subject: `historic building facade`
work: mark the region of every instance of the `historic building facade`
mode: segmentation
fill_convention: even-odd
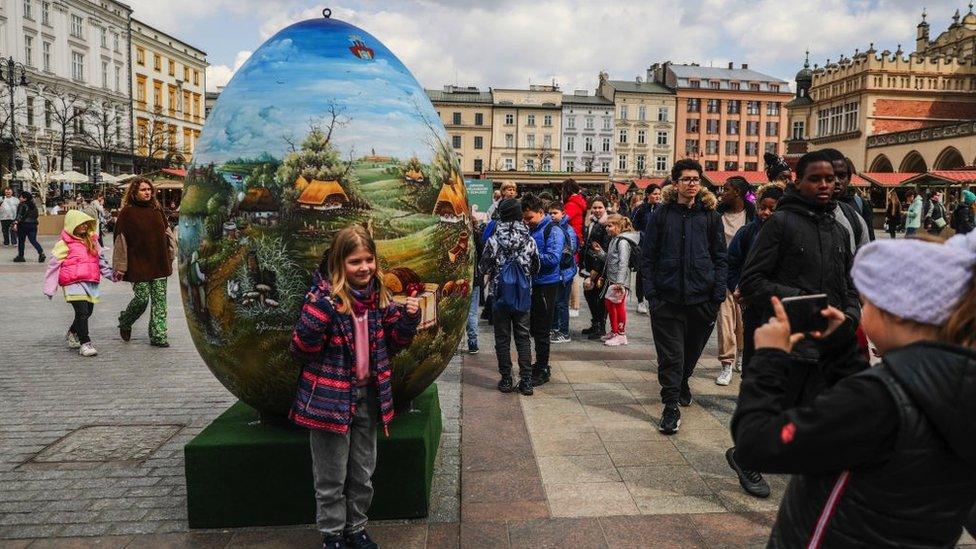
[[[531,85],[529,89],[492,89],[492,143],[489,164],[491,171],[544,172],[560,171],[561,141],[560,136],[563,94],[555,85]]]
[[[932,169],[947,169],[975,163],[976,155],[971,121],[976,120],[976,59],[973,45],[976,41],[976,15],[971,11],[961,18],[957,12],[947,30],[931,42],[925,14],[917,28],[916,51],[907,55],[902,49],[878,51],[873,44],[867,50],[811,69],[808,60],[797,76],[796,96],[789,104],[789,152],[795,156],[808,150],[829,147],[836,148],[852,159],[857,169],[870,172],[923,172]]]
[[[614,109],[611,170],[614,179],[639,179],[651,177],[665,177],[668,173],[675,157],[675,96],[673,91],[657,83],[645,82],[638,78],[633,81],[610,80],[606,72],[600,72],[597,94],[613,103]]]
[[[71,170],[88,173],[94,170],[118,173],[132,169],[129,76],[129,21],[132,9],[125,4],[112,0],[93,2],[86,0],[1,0],[0,5],[0,50],[24,65],[27,85],[15,88],[14,127],[17,133],[16,167],[40,166],[46,171]],[[5,84],[0,91],[3,123],[0,131],[5,141],[3,168],[7,167],[10,153],[9,95]]]
[[[477,178],[490,167],[489,163],[492,147],[492,130],[493,118],[492,93],[484,92],[475,87],[462,87],[447,85],[441,90],[426,90],[427,94],[438,113],[439,117],[447,132],[452,145],[459,156],[463,175],[470,178]]]
[[[561,153],[561,170],[567,172],[595,172],[610,173],[613,159],[614,119],[614,105],[612,101],[600,95],[591,95],[585,90],[577,90],[571,95],[563,95],[562,102]]]
[[[745,63],[737,69],[731,62],[727,68],[703,67],[696,64],[681,65],[666,62],[652,64],[647,71],[647,79],[674,91],[676,104],[675,133],[676,157],[696,157],[707,171],[755,171],[763,169],[762,160],[764,152],[782,153],[782,143],[786,135],[786,114],[785,103],[792,98],[787,82],[750,69]]]
[[[136,19],[131,20],[132,43],[132,92],[135,151],[138,156],[150,158],[149,164],[181,165],[191,162],[194,147],[200,135],[205,117],[206,53]]]

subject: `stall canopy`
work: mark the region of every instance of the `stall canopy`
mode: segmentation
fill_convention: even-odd
[[[739,176],[745,178],[747,182],[753,185],[762,185],[768,182],[765,172],[759,171],[705,171],[703,175],[706,182],[713,186],[722,186],[730,178],[734,176]]]
[[[81,183],[85,183],[89,182],[89,176],[73,170],[69,170],[67,171],[61,171],[50,174],[50,180],[56,182],[70,183],[74,184]]]
[[[665,178],[643,178],[634,180],[634,185],[638,188],[642,190],[653,184],[657,186],[663,186]]]
[[[858,175],[872,184],[883,187],[896,187],[902,184],[907,180],[919,175],[918,173],[884,172],[865,172]]]
[[[632,183],[624,181],[626,182],[613,182],[614,187],[620,195],[626,194],[630,187]]]
[[[905,181],[905,184],[912,184],[922,186],[953,187],[953,186],[972,185],[976,184],[976,170],[971,169],[967,170],[936,170],[925,173],[919,174]]]

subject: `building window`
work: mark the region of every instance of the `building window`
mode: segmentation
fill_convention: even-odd
[[[601,165],[601,172],[604,173],[609,173],[610,171],[610,161],[603,161]]]
[[[718,165],[717,161],[712,160],[710,161],[705,161],[703,166],[705,171],[715,171],[718,169]]]
[[[27,95],[26,102],[26,114],[27,124],[30,128],[34,126],[34,98]]]
[[[83,18],[77,15],[71,15],[71,19],[70,32],[71,36],[78,38],[83,38]]]
[[[42,4],[42,24],[50,26],[50,2],[44,1]]]
[[[746,121],[746,135],[755,136],[759,135],[759,121]]]
[[[642,144],[646,143],[646,131],[642,129],[637,131],[637,144]]]
[[[606,130],[610,130],[612,127],[612,118],[608,116],[603,118],[603,129]]]
[[[108,86],[108,64],[107,60],[102,62],[101,73],[102,87],[107,88]]]
[[[72,78],[77,81],[84,81],[84,57],[81,53],[77,52],[72,52]]]
[[[481,136],[475,136],[474,139],[474,149],[479,150],[483,149],[483,139],[485,139]]]
[[[628,110],[627,105],[624,105],[620,106],[620,119],[623,120],[627,120],[628,116]]]
[[[456,125],[460,125],[462,123],[461,120],[461,113],[459,112],[454,112],[452,115],[452,124]]]
[[[114,75],[114,87],[115,91],[120,91],[121,73],[121,66],[116,65]]]
[[[604,137],[602,140],[602,152],[610,152],[611,148],[611,139],[608,137]]]
[[[765,145],[765,152],[773,154],[778,154],[778,144],[775,142],[767,142]]]
[[[119,52],[120,50],[119,38],[119,34],[115,32],[112,33],[113,41],[113,49],[115,52]]]
[[[45,128],[51,128],[52,112],[52,102],[49,100],[44,100],[44,118]]]
[[[664,146],[668,145],[668,131],[657,131],[656,136],[656,144],[660,146]]]
[[[99,30],[100,34],[100,43],[102,48],[108,48],[108,39],[107,30],[102,26]]]
[[[576,125],[576,117],[574,116],[570,116],[566,117],[566,125],[567,129],[575,129]]]
[[[593,117],[589,116],[587,116],[585,122],[585,129],[589,130],[593,130],[594,128],[594,121]]]
[[[529,114],[526,118],[526,125],[529,126],[535,126],[535,115],[533,114]]]
[[[547,172],[552,171],[551,158],[545,158],[542,163],[542,170]]]
[[[547,127],[552,126],[552,115],[544,115],[543,118],[543,126]]]
[[[570,172],[574,171],[575,163],[574,165],[574,160],[567,160],[566,163],[566,171]]]
[[[527,134],[526,137],[526,146],[529,148],[535,148],[536,143],[535,138],[535,134]]]
[[[771,101],[766,103],[767,109],[767,115],[772,116],[778,116],[780,112],[780,102],[773,102]]]
[[[667,170],[667,157],[659,155],[655,159],[655,171],[662,172]]]
[[[689,82],[689,87],[694,88],[700,88],[700,81],[697,80],[693,80]]]
[[[846,132],[852,132],[858,130],[858,122],[859,104],[855,102],[845,104],[844,111],[844,127]]]
[[[551,134],[547,134],[543,135],[543,140],[542,147],[547,149],[552,147],[551,146]]]
[[[778,136],[779,132],[779,122],[766,122],[766,136],[773,137]]]
[[[586,136],[584,139],[584,151],[587,152],[593,152],[593,138],[590,136]]]
[[[145,50],[141,47],[136,47],[136,60],[137,64],[145,66]]]
[[[706,147],[705,154],[718,154],[719,142],[718,140],[706,140]]]
[[[506,158],[504,161],[504,168],[509,171],[514,170],[514,160],[511,158]]]
[[[174,60],[170,59],[169,61],[168,59],[168,72],[169,76],[175,76],[175,68],[176,64]]]
[[[805,124],[803,121],[797,121],[793,123],[792,132],[792,140],[801,140],[804,138]]]
[[[569,152],[574,152],[575,148],[575,137],[573,136],[567,136],[566,141],[566,151]]]
[[[769,87],[770,91],[773,92],[779,92],[780,90],[780,86],[777,84],[770,84]]]
[[[619,154],[618,157],[618,170],[623,171],[627,170],[627,154]]]
[[[710,81],[708,86],[712,89],[720,89],[720,81]]]
[[[739,121],[733,120],[726,120],[726,135],[738,135],[740,128]]]
[[[628,131],[625,129],[621,129],[619,132],[619,143],[624,144],[628,143],[627,142],[627,137]]]
[[[690,119],[686,119],[686,131],[689,133],[700,133],[700,120],[696,118],[694,119],[688,118]]]
[[[190,68],[184,65],[183,77],[183,81],[188,83],[190,79]]]
[[[707,113],[716,114],[720,112],[720,100],[716,99],[708,99],[707,102]]]
[[[525,161],[525,170],[530,172],[535,171],[535,163],[534,159],[528,158]]]
[[[733,90],[740,90],[741,86],[740,82],[730,82],[730,89]]]
[[[727,171],[738,171],[738,162],[734,161],[726,161],[725,164],[725,168],[723,168]]]
[[[758,156],[759,144],[758,142],[747,141],[745,144],[745,154],[748,156]]]
[[[659,107],[658,112],[658,121],[663,122],[667,122],[669,119],[669,111],[668,107]]]
[[[758,171],[758,163],[754,162],[745,162],[744,165],[744,170],[747,171]]]
[[[646,107],[644,106],[639,106],[638,109],[638,120],[641,121],[645,121],[646,119]]]
[[[453,135],[452,138],[452,144],[453,148],[458,149],[460,149],[462,145],[462,137],[459,135]]]
[[[25,50],[25,61],[28,66],[33,66],[33,37],[29,36],[24,36]]]
[[[509,114],[505,114],[505,122],[503,122],[507,125],[511,125],[514,124],[514,115],[510,113]]]
[[[473,163],[474,171],[480,173],[483,171],[483,160],[479,158],[475,159]]]
[[[506,134],[505,137],[505,144],[506,148],[513,148],[514,146],[514,135],[512,134]]]
[[[198,70],[194,69],[193,72],[193,84],[196,86],[200,85],[199,84],[199,76],[200,74]],[[481,113],[476,114],[476,118],[481,115]]]
[[[760,91],[760,84],[756,83],[752,83],[750,84],[749,85],[749,90],[752,91]]]
[[[741,100],[727,100],[727,114],[740,114],[741,106]]]
[[[24,17],[25,19],[33,21],[32,2],[31,0],[24,0],[23,4],[24,12]]]
[[[739,151],[739,142],[735,140],[726,141],[725,153],[729,155],[737,155]]]
[[[696,113],[700,112],[700,99],[694,98],[689,98],[687,101],[687,112],[692,113]]]
[[[160,55],[158,54],[154,54],[154,70],[159,71],[161,71],[162,65],[162,60]]]
[[[645,154],[640,154],[636,156],[636,169],[639,173],[645,171]]]
[[[760,115],[760,101],[747,101],[747,115]]]
[[[719,134],[719,125],[720,121],[716,119],[707,119],[706,122],[706,134]]]
[[[695,139],[686,139],[685,154],[688,155],[697,154],[699,151],[699,140]]]

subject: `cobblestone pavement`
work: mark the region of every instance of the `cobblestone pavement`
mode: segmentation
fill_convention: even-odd
[[[147,314],[135,325],[131,342],[120,341],[116,317],[131,295],[131,285],[103,283],[103,301],[96,306],[91,322],[91,337],[99,352],[96,358],[84,358],[65,347],[64,336],[73,315],[61,296],[49,301],[40,293],[43,264],[11,264],[12,248],[0,248],[0,519],[0,539],[144,534],[182,532],[187,530],[183,446],[236,400],[210,373],[197,354],[188,334],[175,276],[168,285],[170,349],[148,346]],[[458,521],[460,391],[458,357],[438,381],[445,428],[435,474],[430,521]],[[46,249],[53,246],[54,238],[41,239]]]

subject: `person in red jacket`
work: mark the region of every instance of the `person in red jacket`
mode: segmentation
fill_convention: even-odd
[[[583,222],[587,208],[587,202],[580,192],[580,186],[571,178],[563,181],[562,192],[562,197],[565,215],[569,218],[569,224],[575,231],[578,241],[582,242],[583,232]]]

